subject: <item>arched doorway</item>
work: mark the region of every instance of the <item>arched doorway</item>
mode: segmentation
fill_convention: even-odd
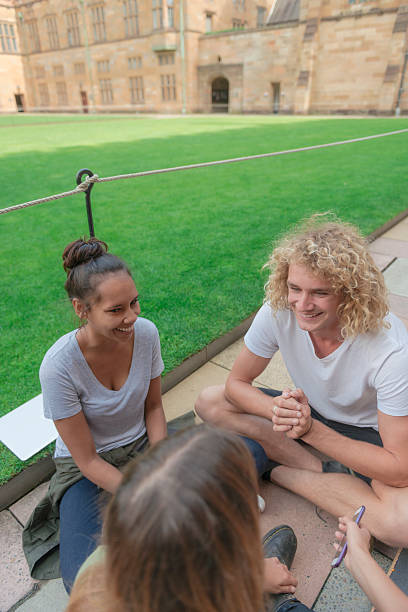
[[[214,79],[212,83],[212,112],[228,112],[229,102],[229,84],[228,80],[223,77],[219,77]]]

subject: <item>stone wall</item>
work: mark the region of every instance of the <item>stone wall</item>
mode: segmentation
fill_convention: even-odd
[[[360,113],[391,114],[395,112],[405,55],[408,51],[407,44],[408,7],[398,0],[391,0],[349,3],[344,0],[311,0],[302,2],[299,21],[248,31],[208,35],[199,39],[199,98],[202,110],[208,110],[208,91],[200,90],[203,67],[212,65],[217,57],[221,58],[220,67],[242,61],[242,112],[272,112],[275,107],[273,100],[273,84],[280,89],[279,111],[301,113]],[[401,112],[408,113],[408,74],[404,81],[405,90],[400,101]]]
[[[25,84],[20,49],[20,44],[16,24],[16,16],[14,8],[11,3],[3,1],[0,10],[0,24],[1,32],[0,55],[0,112],[13,112],[17,110],[16,95],[24,104],[25,100]]]
[[[15,94],[24,93],[26,110],[108,111],[163,112],[213,112],[213,81],[220,77],[228,81],[228,112],[293,113],[395,113],[407,46],[408,0],[278,0],[276,4],[270,0],[184,0],[184,30],[180,20],[180,0],[174,0],[171,16],[167,0],[163,0],[161,22],[157,28],[151,1],[138,0],[137,31],[134,17],[127,22],[123,13],[123,2],[88,2],[48,0],[11,3],[3,0],[0,10],[0,21],[18,21],[18,53],[0,53],[0,111],[16,109]],[[404,91],[400,99],[400,111],[408,114],[408,78],[405,74]],[[256,26],[260,8],[264,9],[265,19],[270,25]],[[103,10],[103,26],[95,25],[95,9]],[[78,24],[76,35],[69,31],[69,21],[75,18]],[[24,70],[22,74],[20,51]]]

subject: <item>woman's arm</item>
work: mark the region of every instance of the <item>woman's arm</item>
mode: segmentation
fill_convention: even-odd
[[[83,475],[98,486],[112,493],[116,491],[122,479],[122,474],[117,468],[105,461],[97,454],[93,438],[83,412],[82,411],[73,416],[63,419],[55,420],[54,423],[58,432],[71,454],[73,459]]]
[[[147,434],[150,444],[153,445],[167,436],[167,426],[162,403],[161,388],[161,378],[159,375],[158,377],[151,379],[149,388],[145,403],[145,419]]]
[[[371,602],[374,606],[377,612],[393,612],[397,611],[408,610],[408,598],[383,571],[374,560],[369,552],[370,534],[367,529],[358,527],[353,520],[348,517],[341,517],[339,520],[339,531],[335,534],[339,540],[346,532],[348,549],[344,562]],[[340,545],[334,545],[339,551]]]

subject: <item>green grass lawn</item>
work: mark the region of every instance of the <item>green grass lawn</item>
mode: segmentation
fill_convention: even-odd
[[[113,252],[123,257],[131,266],[141,297],[142,314],[157,323],[167,372],[244,319],[261,304],[265,274],[260,272],[275,237],[291,224],[313,212],[332,210],[343,219],[358,224],[366,235],[407,207],[406,162],[408,151],[408,133],[381,139],[268,159],[95,185],[92,194],[96,235],[107,242]],[[0,208],[74,188],[76,170],[87,166],[100,177],[282,150],[408,128],[408,119],[243,116],[181,117],[168,119],[115,116],[28,116],[0,117],[0,168],[2,179]],[[37,372],[45,351],[56,339],[77,325],[63,290],[64,276],[60,256],[66,243],[88,232],[83,194],[0,216],[2,274],[0,284],[1,363],[0,368],[0,416],[41,392]],[[39,456],[24,465],[0,444],[0,484]]]

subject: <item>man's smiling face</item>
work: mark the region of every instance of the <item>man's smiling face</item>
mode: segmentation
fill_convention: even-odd
[[[290,264],[289,267],[287,283],[288,287],[288,300],[290,308],[294,313],[300,328],[311,333],[328,337],[339,338],[339,323],[337,313],[337,309],[341,302],[341,296],[334,293],[329,281],[321,278],[313,274],[306,266],[299,264]]]

